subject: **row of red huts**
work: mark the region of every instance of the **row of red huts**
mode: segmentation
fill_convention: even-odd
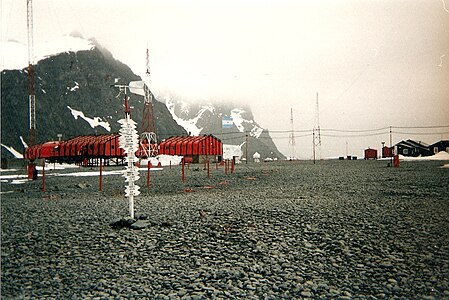
[[[82,162],[86,160],[99,158],[108,159],[123,159],[125,156],[123,149],[119,147],[119,134],[106,134],[108,135],[84,136],[80,136],[64,141],[52,141],[25,148],[24,158],[28,160],[45,159],[54,162],[62,162],[73,163]],[[223,146],[221,140],[211,135],[203,135],[201,136],[188,136],[172,137],[162,141],[158,146],[158,153],[160,154],[184,156],[187,161],[195,163],[202,162],[204,158],[221,160],[223,152]],[[146,158],[140,144],[136,156]]]
[[[159,154],[174,155],[183,156],[189,161],[195,163],[199,163],[209,159],[215,157],[220,161],[223,153],[223,146],[221,141],[215,137],[211,135],[205,135],[194,137],[190,136],[172,137],[166,140],[162,141],[159,145]]]

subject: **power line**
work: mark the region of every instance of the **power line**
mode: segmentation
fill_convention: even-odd
[[[359,137],[372,136],[376,136],[388,134],[388,132],[383,132],[381,133],[370,133],[360,134],[344,135],[326,134],[322,134],[322,136],[329,137]]]
[[[381,127],[383,128],[371,129],[367,129],[351,130],[333,129],[321,129],[321,131],[342,132],[349,133],[353,132],[354,133],[371,132],[378,131],[387,130],[390,128],[388,127]]]
[[[391,126],[392,128],[403,129],[428,129],[445,128],[449,128],[449,125],[442,125],[438,126],[436,125],[432,125],[430,126]]]
[[[308,129],[310,130],[292,130],[294,131],[288,130],[271,130],[267,131],[271,134],[272,133],[288,133],[292,132],[297,133],[303,133],[308,132],[312,133],[313,131],[313,129]]]
[[[396,131],[392,131],[392,133],[399,134],[405,134],[422,135],[440,135],[449,134],[449,131],[445,132],[406,132]]]
[[[355,129],[351,130],[331,128],[320,129],[322,136],[331,137],[354,137],[373,136],[377,136],[389,133],[389,129],[428,129],[449,128],[449,125],[433,125],[431,126],[396,126],[368,129]],[[439,132],[433,132],[429,131],[425,132],[421,132],[402,130],[398,131],[392,130],[391,133],[399,134],[434,135],[449,134],[449,131]],[[220,140],[230,140],[244,137],[247,133],[251,137],[250,131],[233,131],[220,133],[225,136],[235,135],[227,138],[223,138]],[[291,133],[291,130],[267,130],[272,139],[289,139],[289,137],[279,137],[275,135],[281,134]],[[313,135],[314,129],[304,129],[302,130],[294,130],[293,133],[303,133],[300,135],[295,135],[295,138],[306,137]],[[165,133],[164,136],[171,135],[175,136],[178,133]],[[219,135],[215,132],[211,132],[206,134]],[[270,137],[258,137],[261,139],[267,139]],[[339,133],[349,133],[347,134],[337,134]]]

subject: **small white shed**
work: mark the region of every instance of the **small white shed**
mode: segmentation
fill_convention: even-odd
[[[257,152],[256,151],[253,155],[253,158],[254,162],[258,162],[256,163],[260,162],[260,157],[261,157],[259,153]]]

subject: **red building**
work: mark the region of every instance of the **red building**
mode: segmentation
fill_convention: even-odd
[[[52,162],[65,162],[69,163],[76,162],[83,162],[84,160],[97,159],[101,158],[106,159],[116,158],[123,159],[125,156],[124,150],[119,147],[119,134],[106,134],[108,135],[90,136],[80,136],[64,141],[52,141],[42,144],[34,145],[25,149],[24,158],[29,160],[42,159],[46,159]]]
[[[369,149],[365,149],[364,154],[364,158],[365,160],[370,159],[377,159],[377,151],[376,149],[372,149],[368,148]]]
[[[119,134],[105,134],[107,135],[85,136],[80,136],[64,141],[52,141],[32,146],[25,149],[24,158],[33,161],[36,159],[45,159],[51,162],[82,163],[90,162],[94,163],[100,159],[108,160],[113,159],[118,163],[122,163],[125,157],[125,153],[123,149],[119,147]],[[195,163],[203,162],[206,160],[212,160],[221,161],[223,153],[223,146],[221,141],[212,135],[205,135],[194,137],[190,136],[184,137],[172,137],[159,143],[159,154],[184,156],[186,160]],[[140,147],[136,152],[137,156],[143,152]]]
[[[220,162],[223,154],[223,146],[221,140],[211,135],[203,135],[201,136],[179,136],[171,137],[159,143],[159,154],[171,155],[184,156],[186,160],[196,163],[200,163],[205,160],[214,159]]]
[[[393,153],[392,148],[385,146],[382,149],[382,158],[384,158],[393,157]]]

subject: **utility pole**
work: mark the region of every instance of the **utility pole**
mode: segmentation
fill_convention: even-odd
[[[295,145],[294,127],[293,122],[293,110],[291,107],[291,120],[290,118],[291,126],[291,132],[289,138],[289,142],[291,146],[291,159],[294,160],[296,158]]]
[[[27,73],[28,81],[29,109],[29,138],[28,145],[31,146],[35,144],[36,138],[36,126],[35,97],[35,91],[34,87],[35,81],[34,51],[33,23],[33,11],[32,0],[27,0],[27,18],[28,40],[28,75]]]
[[[315,128],[313,131],[313,135],[312,133],[313,137],[313,162],[315,165],[316,156],[316,152],[315,137]]]
[[[392,126],[389,126],[389,131],[390,147],[390,160],[391,166],[393,165],[394,149],[392,145]]]
[[[245,149],[246,165],[248,162],[248,134],[249,133],[245,132]]]
[[[28,41],[28,68],[27,72],[28,84],[29,117],[29,130],[28,147],[35,145],[36,141],[36,118],[35,107],[36,107],[35,100],[35,90],[34,86],[35,82],[34,50],[33,23],[33,13],[32,0],[27,0],[27,19]],[[36,180],[37,178],[36,164],[33,159],[28,161],[27,167],[28,179]]]
[[[315,165],[316,157],[316,152],[318,152],[318,154],[321,161],[321,136],[320,132],[319,113],[318,95],[318,91],[316,94],[316,107],[315,122],[315,126],[313,130],[313,161]]]

